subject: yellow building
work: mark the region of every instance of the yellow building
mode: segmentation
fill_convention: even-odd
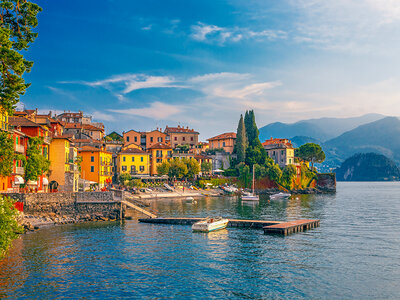
[[[118,169],[118,174],[127,173],[131,175],[150,175],[150,154],[140,149],[134,148],[128,148],[118,153],[117,161]]]
[[[112,181],[112,153],[104,150],[89,146],[85,146],[78,150],[78,154],[82,157],[81,166],[81,178],[90,181],[98,183],[99,187],[103,187]]]
[[[77,162],[77,150],[72,141],[69,137],[63,136],[59,136],[53,138],[50,144],[49,158],[51,163],[50,166],[50,174],[49,178],[50,182],[55,180],[58,184],[58,190],[61,191],[75,192],[78,191],[78,187],[79,173]]]
[[[171,146],[168,145],[163,143],[157,143],[152,146],[147,150],[149,150],[151,154],[150,158],[151,164],[150,162],[151,168],[151,175],[159,174],[157,172],[157,166],[161,164],[165,161],[169,161],[172,157],[172,150]]]
[[[8,131],[9,124],[8,123],[8,113],[0,104],[0,130],[4,131]],[[9,177],[5,176],[0,176],[0,192],[3,192],[8,190],[9,184]]]

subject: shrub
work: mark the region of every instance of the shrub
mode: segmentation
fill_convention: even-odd
[[[0,259],[4,257],[6,253],[11,244],[12,240],[16,238],[18,234],[23,232],[23,228],[18,223],[17,219],[18,215],[18,211],[14,207],[14,200],[8,197],[0,196]]]

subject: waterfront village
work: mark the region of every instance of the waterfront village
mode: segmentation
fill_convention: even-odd
[[[3,109],[1,129],[11,134],[15,153],[12,174],[0,178],[0,189],[2,193],[75,192],[93,190],[105,191],[116,186],[130,187],[136,191],[150,191],[142,188],[184,179],[185,184],[189,180],[204,178],[218,178],[231,175],[241,176],[241,172],[234,174],[236,166],[232,165],[237,156],[235,149],[237,132],[225,132],[213,137],[208,138],[206,142],[199,141],[199,132],[186,126],[170,126],[142,132],[140,127],[119,133],[113,132],[107,135],[104,124],[93,120],[91,116],[80,112],[65,112],[58,114],[42,114],[35,110],[24,109],[9,117]],[[299,186],[304,175],[301,170],[305,166],[309,166],[308,162],[301,161],[294,156],[295,151],[289,139],[272,138],[261,143],[268,157],[283,170],[289,165],[293,168],[290,181],[286,188],[315,186],[315,179]],[[37,154],[38,158],[32,159],[29,166],[29,157],[34,155],[31,148],[39,145],[40,150]],[[244,178],[244,187],[249,187],[249,178]],[[271,184],[270,179],[266,187],[284,187]],[[181,166],[178,161],[185,162],[186,166]],[[274,181],[274,174],[267,176]],[[39,173],[32,168],[43,169]]]

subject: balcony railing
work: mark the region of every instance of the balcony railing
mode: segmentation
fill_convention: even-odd
[[[13,172],[17,175],[24,175],[24,167],[15,167],[15,172]]]
[[[24,146],[19,144],[15,144],[15,151],[20,153],[24,153],[25,152],[25,148]]]

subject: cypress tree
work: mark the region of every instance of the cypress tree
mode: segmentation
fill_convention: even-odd
[[[237,155],[237,162],[240,163],[245,161],[245,157],[246,149],[248,144],[247,140],[245,124],[243,119],[243,115],[241,115],[240,118],[238,125],[237,132],[235,148],[235,152]]]

